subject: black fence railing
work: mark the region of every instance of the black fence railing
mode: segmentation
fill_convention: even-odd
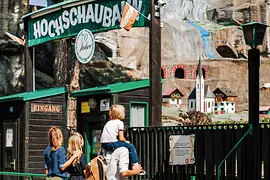
[[[249,129],[249,124],[238,124],[236,125],[210,125],[186,127],[151,127],[129,128],[130,141],[135,145],[139,156],[140,163],[147,172],[147,176],[137,176],[132,179],[171,180],[188,180],[192,179],[201,180],[216,180],[220,163],[246,133]],[[255,179],[248,176],[250,170],[247,166],[251,159],[248,155],[248,143],[252,143],[249,137],[252,136],[248,134],[232,153],[225,161],[220,170],[220,180],[242,180]],[[195,164],[189,165],[170,165],[169,162],[170,153],[169,138],[170,135],[188,135],[191,134],[195,134],[194,150]],[[270,180],[270,124],[262,124],[258,127],[253,129],[253,131],[257,131],[259,134],[258,138],[262,145],[259,146],[258,157],[262,157],[257,169],[261,170],[258,179]]]

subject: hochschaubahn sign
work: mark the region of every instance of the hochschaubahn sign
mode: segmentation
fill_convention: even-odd
[[[90,0],[87,1],[76,1],[80,3],[79,5],[75,5],[74,1],[69,1],[61,3],[57,5],[42,9],[36,12],[27,15],[23,17],[27,22],[28,26],[28,45],[29,47],[53,40],[75,36],[83,29],[88,29],[92,32],[98,32],[121,28],[120,25],[121,14],[123,10],[126,1],[130,4],[140,12],[146,16],[148,16],[150,11],[149,0],[127,0],[123,1],[119,0],[100,0],[96,1]],[[149,26],[149,21],[143,17],[139,16],[133,26],[140,27],[144,27]]]
[[[161,39],[160,16],[160,10],[164,3],[161,3],[161,0],[67,0],[33,12],[23,16],[25,32],[25,85],[26,91],[31,91],[34,89],[33,85],[34,79],[33,77],[34,57],[32,62],[31,58],[29,48],[39,44],[64,38],[74,37],[83,29],[87,29],[94,33],[116,29],[120,28],[121,15],[123,11],[126,2],[139,11],[139,15],[136,20],[133,26],[136,27],[149,27],[149,67],[150,85],[149,98],[150,106],[149,113],[150,125],[161,126],[161,101],[162,97],[161,92],[160,76],[161,70]],[[146,16],[150,18],[142,17]]]

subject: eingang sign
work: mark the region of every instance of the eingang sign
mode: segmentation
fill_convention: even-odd
[[[40,44],[46,42],[58,39],[77,35],[82,29],[88,29],[92,32],[97,32],[120,28],[120,22],[122,11],[126,2],[130,3],[133,7],[146,16],[148,16],[150,8],[149,5],[149,0],[127,0],[123,1],[119,0],[99,0],[93,2],[66,8],[62,5],[60,10],[35,18],[28,17],[28,45],[29,47]],[[145,18],[140,15],[136,22],[134,24],[135,27],[147,27],[149,24],[149,20]]]

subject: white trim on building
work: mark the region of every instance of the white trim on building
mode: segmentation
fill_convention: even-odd
[[[205,98],[205,112],[208,113],[213,113],[214,112],[215,104],[215,98]]]
[[[193,111],[196,110],[196,99],[189,99],[188,102],[188,107],[189,111]]]
[[[219,102],[215,102],[215,112],[226,113],[235,113],[235,102],[223,101]]]
[[[172,105],[182,105],[182,99],[174,98],[163,98],[162,101],[164,103],[168,103]]]

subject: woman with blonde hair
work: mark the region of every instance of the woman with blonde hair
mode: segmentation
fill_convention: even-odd
[[[44,165],[46,177],[46,180],[57,180],[66,179],[67,175],[64,170],[72,163],[74,159],[80,155],[82,153],[79,151],[75,152],[71,158],[67,162],[66,159],[66,154],[65,149],[62,145],[63,141],[63,135],[61,130],[55,126],[54,126],[49,129],[48,134],[49,145],[46,148],[44,154]]]
[[[67,171],[70,175],[70,176],[69,180],[84,180],[86,172],[87,164],[86,159],[84,154],[83,153],[71,161],[73,162],[67,167]],[[84,142],[83,138],[81,134],[77,132],[73,132],[68,141],[67,158],[70,160],[73,156],[74,153],[78,151],[82,152],[82,147],[83,149]]]

